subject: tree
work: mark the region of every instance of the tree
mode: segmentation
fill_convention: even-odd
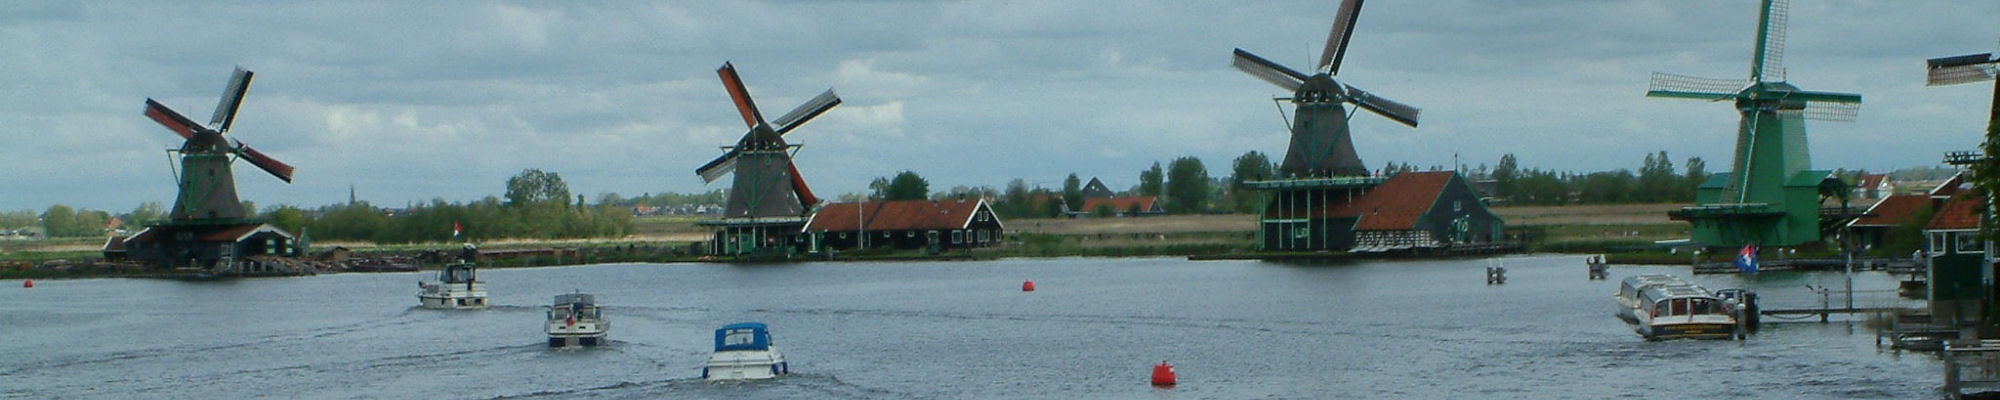
[[[1169,165],[1165,192],[1167,212],[1179,214],[1203,212],[1207,210],[1207,200],[1209,200],[1211,179],[1201,161],[1197,158],[1190,156],[1184,156],[1171,161]]]
[[[60,237],[77,236],[74,232],[77,219],[75,210],[67,205],[57,204],[51,206],[41,214],[41,221],[47,237]]]
[[[282,229],[295,234],[302,233],[308,221],[306,217],[303,209],[288,205],[280,205],[269,213],[268,217],[272,224]]]
[[[1228,198],[1232,200],[1233,210],[1240,213],[1247,213],[1254,212],[1257,206],[1263,202],[1264,198],[1260,193],[1248,189],[1244,183],[1250,181],[1268,180],[1274,178],[1275,170],[1269,158],[1260,152],[1252,150],[1236,158],[1233,163],[1232,172],[1228,184]]]
[[[871,181],[869,186],[871,191],[870,199],[877,200],[882,200],[887,198],[887,194],[889,190],[890,182],[889,178],[883,177],[878,177]]]
[[[1084,200],[1081,188],[1081,181],[1075,173],[1071,173],[1064,180],[1062,194],[1064,202],[1072,207],[1081,208]]]
[[[1671,160],[1666,151],[1662,150],[1655,154],[1647,154],[1644,159],[1637,178],[1637,186],[1632,200],[1639,202],[1669,202],[1675,200],[1682,184],[1686,183],[1675,172]]]
[[[1016,178],[1009,181],[1004,192],[994,206],[994,210],[1002,217],[1007,218],[1025,217],[1033,213],[1035,206],[1032,202],[1033,197],[1027,184],[1023,179]]]
[[[1685,164],[1686,171],[1683,176],[1685,182],[1682,187],[1682,191],[1678,195],[1676,199],[1683,202],[1693,201],[1700,185],[1704,184],[1709,179],[1710,175],[1705,169],[1705,162],[1699,157],[1690,157]]]
[[[558,174],[530,168],[525,170],[506,181],[506,196],[509,206],[516,207],[523,207],[541,204],[548,204],[560,207],[570,198],[569,188]]]
[[[166,217],[159,202],[143,202],[133,210],[121,218],[129,224],[143,224],[165,218]]]
[[[1492,170],[1491,177],[1495,182],[1495,192],[1490,196],[1506,199],[1512,201],[1518,190],[1518,181],[1520,177],[1518,162],[1513,154],[1509,153],[1503,155]]]
[[[1141,196],[1161,196],[1164,192],[1164,173],[1160,163],[1154,162],[1150,168],[1141,172],[1139,190]]]
[[[912,171],[905,170],[891,178],[881,197],[888,201],[909,200],[920,200],[927,199],[929,195],[929,185],[927,181]]]

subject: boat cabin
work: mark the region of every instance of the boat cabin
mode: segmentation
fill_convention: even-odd
[[[1640,290],[1640,304],[1647,304],[1648,314],[1651,318],[1670,316],[1686,316],[1712,314],[1726,314],[1721,300],[1709,291],[1696,286],[1682,284],[1678,285],[1659,285]]]
[[[440,282],[447,283],[464,283],[476,281],[475,273],[476,274],[475,268],[470,263],[454,263],[446,265],[439,273],[438,278]]]
[[[1631,299],[1638,299],[1640,291],[1649,287],[1681,282],[1679,279],[1669,275],[1661,274],[1644,274],[1626,277],[1622,282],[1618,296],[1622,298]]]
[[[715,331],[715,345],[714,350],[718,352],[727,351],[742,351],[746,350],[755,351],[767,350],[773,344],[765,323],[747,322],[727,325]]]
[[[594,300],[594,295],[581,293],[555,295],[548,317],[551,321],[560,319],[579,318],[596,319],[600,318],[600,311]]]

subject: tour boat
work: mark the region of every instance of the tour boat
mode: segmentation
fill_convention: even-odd
[[[418,296],[424,308],[443,309],[472,309],[487,307],[487,296],[484,284],[476,279],[476,268],[474,263],[461,261],[448,264],[439,273],[436,281],[419,282],[420,290]]]
[[[714,342],[714,353],[702,370],[702,377],[708,381],[769,379],[789,373],[788,364],[773,342],[765,323],[746,322],[727,325],[715,331]]]
[[[1646,274],[1626,278],[1616,298],[1620,304],[1619,316],[1631,324],[1635,332],[1650,340],[1687,338],[1702,339],[1730,339],[1737,333],[1737,321],[1725,301],[1706,289],[1671,276],[1660,274]]]
[[[610,324],[601,314],[601,308],[596,304],[593,294],[577,293],[556,295],[547,315],[546,330],[549,336],[548,343],[550,347],[557,348],[575,346],[595,346],[603,343]]]

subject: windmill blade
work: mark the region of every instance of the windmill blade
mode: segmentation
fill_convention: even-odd
[[[1346,92],[1346,98],[1358,106],[1374,113],[1391,119],[1411,127],[1417,127],[1421,110],[1412,106],[1377,96],[1354,86],[1344,84]]]
[[[1759,82],[1785,81],[1782,59],[1788,19],[1788,0],[1765,0],[1761,11],[1759,33],[1751,80]]]
[[[208,129],[148,97],[146,104],[145,115],[159,124],[175,132],[185,139],[190,139],[197,133],[209,130]]]
[[[1244,72],[1288,91],[1296,91],[1308,76],[1284,67],[1268,60],[1250,53],[1239,48],[1234,50],[1233,66]]]
[[[1800,100],[1811,102],[1839,103],[1850,104],[1858,104],[1862,102],[1862,96],[1858,94],[1826,92],[1800,91],[1785,93],[1785,99]]]
[[[1809,99],[1803,111],[1805,119],[1813,120],[1843,122],[1851,122],[1857,119],[1860,103],[1856,102],[1815,101]]]
[[[228,132],[255,73],[239,66],[234,71],[216,108],[209,125],[221,132]]]
[[[1653,72],[1649,86],[1648,97],[1684,98],[1716,101],[1733,98],[1740,91],[1750,85],[1751,81],[1725,79],[1705,78],[1658,72]]]
[[[1331,31],[1324,51],[1317,67],[1333,75],[1337,75],[1345,50],[1355,26],[1362,0],[1344,0],[1337,12],[1335,22]]]
[[[1927,66],[1928,73],[1927,86],[1949,85],[1982,81],[1995,79],[1996,71],[1996,62],[1991,53],[1978,54],[1928,59]]]
[[[697,174],[702,177],[705,183],[711,183],[730,173],[734,170],[737,159],[738,151],[734,148],[730,148],[728,152],[696,169]]]
[[[765,122],[747,90],[731,63],[726,62],[717,72],[748,127],[755,127]]]
[[[803,179],[795,163],[787,161],[793,189],[798,198],[803,203],[804,207],[809,209],[821,201],[814,195]]]
[[[235,141],[234,143],[238,154],[253,165],[288,183],[292,182],[294,168],[267,155],[245,145],[239,141]]]
[[[783,135],[842,103],[842,101],[831,88],[773,121],[778,126],[777,133]]]

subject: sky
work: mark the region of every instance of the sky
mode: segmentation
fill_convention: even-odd
[[[934,191],[960,186],[1004,187],[1012,178],[1053,189],[1071,172],[1122,189],[1136,185],[1141,169],[1184,156],[1199,157],[1213,176],[1228,175],[1230,160],[1251,150],[1282,158],[1288,138],[1276,88],[1230,67],[1230,50],[1239,47],[1299,70],[1312,69],[1332,23],[1336,1],[959,1],[383,2],[200,1],[86,2],[29,0],[0,7],[0,210],[43,210],[54,203],[123,213],[146,201],[171,205],[175,191],[170,153],[182,139],[141,115],[148,97],[205,123],[235,66],[258,73],[229,135],[298,168],[289,185],[241,162],[235,171],[241,197],[265,207],[284,204],[312,207],[358,198],[382,206],[500,196],[506,179],[532,167],[558,173],[577,195],[690,192],[725,188],[727,179],[707,185],[693,172],[746,131],[714,70],[732,61],[766,116],[780,114],[831,87],[845,103],[786,136],[801,147],[794,162],[821,196],[865,192],[869,181],[908,170],[926,177]],[[1758,16],[1755,0],[1375,0],[1364,5],[1338,79],[1424,110],[1416,129],[1365,113],[1352,117],[1355,145],[1367,165],[1489,165],[1512,153],[1524,167],[1576,171],[1636,169],[1647,154],[1666,150],[1679,168],[1689,156],[1706,159],[1710,171],[1726,170],[1739,117],[1728,104],[1643,97],[1652,71],[1718,78],[1747,79]],[[1809,122],[1813,167],[1875,170],[1938,165],[1943,152],[1975,149],[1991,99],[1987,84],[1924,87],[1926,58],[1995,51],[2000,45],[2000,2],[1797,0],[1791,5],[1784,65],[1788,81],[1806,90],[1858,93],[1865,97],[1857,122]]]

